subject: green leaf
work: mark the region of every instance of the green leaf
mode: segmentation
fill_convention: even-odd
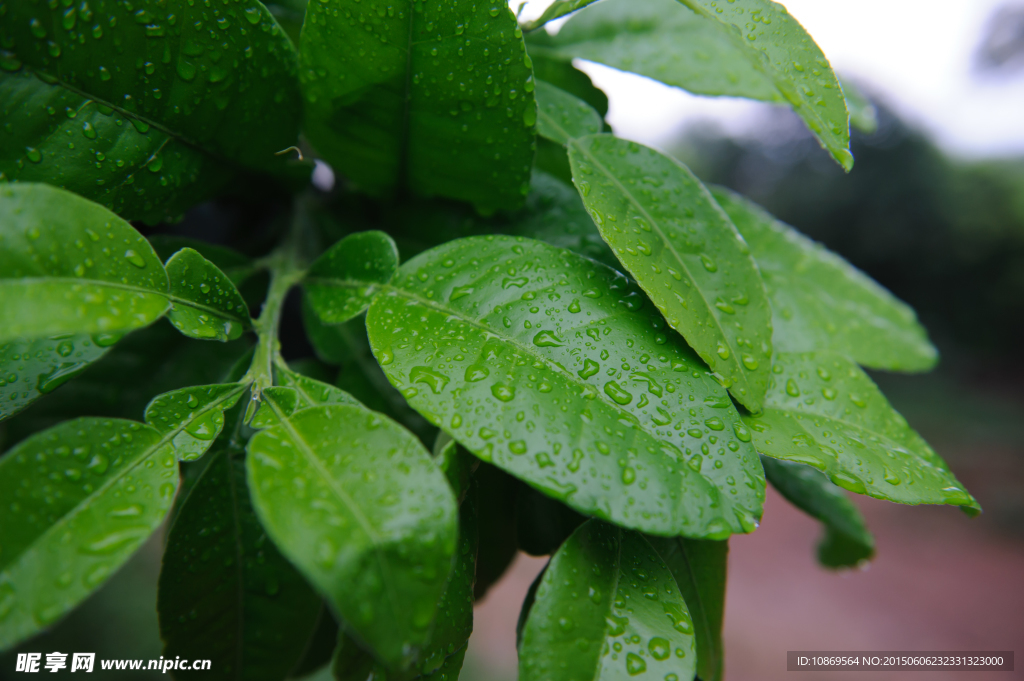
[[[0,31],[5,53],[5,72],[0,73],[0,111],[16,144],[4,144],[0,159],[0,179],[56,184],[94,200],[129,219],[142,219],[153,223],[180,215],[185,208],[215,193],[238,167],[281,172],[289,163],[274,153],[296,142],[300,112],[296,52],[287,38],[260,1],[246,0],[219,8],[215,18],[203,4],[169,0],[158,9],[113,3],[83,8],[20,2],[9,7]]]
[[[549,22],[576,11],[596,1],[597,0],[556,0],[545,9],[541,16],[534,20],[524,24],[523,28],[528,31],[537,29]]]
[[[172,437],[143,424],[121,420],[86,418],[69,421],[27,439],[0,458],[0,548],[0,649],[8,649],[56,621],[107,580],[157,528],[170,509],[178,484],[177,464],[171,446]]]
[[[693,679],[697,658],[691,618],[671,572],[643,535],[591,520],[579,528],[552,559],[538,589],[524,629],[519,654],[519,680],[572,681],[646,679],[662,681],[672,675],[680,679]]]
[[[547,139],[563,145],[572,139],[602,132],[603,122],[599,114],[585,102],[551,84],[539,80],[536,85],[536,94],[538,105],[538,134]]]
[[[749,435],[723,388],[679,337],[667,334],[664,320],[622,275],[570,252],[530,240],[507,237],[474,237],[444,244],[404,264],[396,280],[372,302],[366,321],[372,348],[390,381],[402,390],[410,405],[480,458],[494,464],[579,511],[654,534],[722,537],[753,529],[761,510],[764,481]]]
[[[299,660],[316,625],[322,608],[321,600],[268,539],[251,506],[242,459],[228,446],[221,446],[204,459],[197,479],[178,504],[179,509],[169,532],[160,575],[157,607],[164,646],[163,654],[165,658],[209,659],[218,678],[275,681],[284,678]],[[177,670],[176,677],[210,676],[209,670],[191,675]]]
[[[277,380],[281,385],[295,390],[299,398],[297,408],[302,409],[315,406],[322,406],[336,404],[361,406],[360,402],[350,394],[334,386],[294,372],[279,369],[275,372]]]
[[[167,316],[170,322],[185,335],[196,339],[225,341],[237,339],[251,324],[247,305],[231,280],[212,263],[195,250],[186,248],[179,251],[166,262],[166,269],[170,284],[170,293],[175,297]]]
[[[762,461],[767,479],[792,504],[820,521],[825,526],[825,534],[818,548],[819,562],[830,568],[853,567],[874,556],[874,540],[857,508],[843,492],[819,472],[803,464],[763,457]]]
[[[112,337],[99,334],[94,338],[88,334],[66,334],[43,339],[15,341],[0,344],[0,421],[18,413],[37,399],[52,392],[72,378],[78,375],[108,351]]]
[[[550,175],[537,171],[533,176],[526,207],[509,219],[508,224],[497,227],[495,231],[515,236],[520,236],[544,241],[552,245],[571,250],[579,254],[614,268],[621,268],[619,262],[598,231],[579,194],[573,187]]]
[[[443,431],[439,431],[434,443],[432,453],[434,460],[444,473],[457,499],[461,503],[469,488],[472,474],[475,468],[480,462],[472,456],[453,439],[450,435]]]
[[[980,506],[952,474],[946,464],[891,406],[870,378],[852,361],[831,353],[777,353],[763,415],[744,417],[753,432],[754,442],[760,453],[779,459],[807,464],[825,473],[834,483],[847,490],[900,503],[915,504],[947,504],[963,506],[968,511],[980,511]]]
[[[334,169],[371,194],[383,197],[405,189],[422,196],[441,196],[470,202],[483,211],[514,208],[522,203],[532,165],[536,117],[532,70],[516,20],[504,3],[490,4],[467,0],[455,0],[451,3],[418,5],[412,0],[339,0],[335,4],[310,3],[303,28],[301,51],[307,136]]]
[[[552,55],[549,50],[543,49],[543,44],[551,40],[551,36],[545,33],[532,36],[527,45],[533,64],[535,76],[538,81],[542,80],[586,102],[599,113],[602,119],[608,114],[608,96],[595,86],[588,75],[573,66],[571,61]]]
[[[762,276],[772,307],[773,345],[778,351],[789,352],[828,350],[843,354],[867,367],[903,371],[924,371],[933,367],[939,357],[912,309],[847,262],[773,217],[751,202],[723,188],[713,188],[714,197],[730,217],[749,245]]]
[[[760,411],[771,361],[771,315],[763,282],[743,238],[700,181],[683,164],[641,145],[604,134],[574,140],[568,145],[574,181],[604,240],[610,245],[621,263],[633,276],[669,322],[720,377],[733,395],[751,411]]]
[[[0,186],[0,222],[4,227],[0,235],[0,299],[5,300],[0,312],[0,342],[74,334],[119,333],[148,325],[163,315],[167,307],[168,278],[161,263],[147,241],[125,222],[97,204],[48,185],[19,184]]]
[[[193,461],[201,457],[220,434],[224,425],[224,412],[236,404],[249,385],[237,383],[224,385],[192,386],[157,396],[147,407],[145,413],[145,421],[163,435],[169,437],[176,455],[181,461]]]
[[[782,5],[770,0],[732,0],[723,6],[716,0],[678,0],[699,15],[722,24],[729,29],[734,42],[751,54],[750,61],[772,81],[779,92],[818,138],[824,148],[848,171],[853,167],[853,157],[849,150],[849,116],[842,88],[827,59],[813,39]]]
[[[247,470],[254,507],[275,544],[331,603],[356,637],[390,668],[408,668],[429,639],[430,626],[450,571],[457,540],[456,503],[443,475],[417,440],[394,422],[361,407],[339,405],[312,407],[286,416],[270,396],[260,410],[274,409],[280,423],[255,435],[248,445]]]
[[[723,28],[698,16],[675,0],[603,0],[572,17],[550,41],[551,47],[530,45],[531,55],[542,53],[565,60],[579,58],[648,77],[698,94],[737,96],[772,102],[784,101],[769,77],[758,68],[748,49],[736,43]]]
[[[728,546],[726,541],[697,540],[682,538],[667,538],[647,537],[673,575],[691,615],[697,652],[697,676],[703,681],[720,681],[723,675],[723,658],[722,627],[724,612]]]
[[[196,239],[164,234],[156,234],[147,238],[162,261],[166,263],[173,255],[184,249],[188,248],[196,251],[225,274],[237,288],[257,271],[251,259],[232,249]]]
[[[365,311],[381,284],[386,284],[394,277],[399,265],[399,254],[395,243],[385,232],[369,231],[351,235],[337,243],[315,261],[304,281],[308,301],[321,320],[327,324],[341,324],[361,314]]]
[[[7,432],[0,432],[0,448],[68,419],[83,416],[97,416],[142,420],[145,408],[155,396],[187,386],[216,384],[230,382],[229,373],[250,345],[243,340],[226,343],[201,343],[185,338],[169,324],[159,323],[132,333],[112,347],[109,352],[74,379],[29,407],[16,418],[2,423]],[[119,335],[96,335],[92,339],[107,346],[116,341]]]

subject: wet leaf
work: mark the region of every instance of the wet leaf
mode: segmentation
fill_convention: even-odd
[[[872,134],[878,129],[877,109],[869,98],[855,85],[847,79],[840,80],[850,117],[850,126],[866,134]]]
[[[457,499],[461,503],[469,488],[472,474],[479,462],[463,448],[447,433],[443,431],[439,431],[434,443],[432,453],[435,462],[444,473]]]
[[[691,615],[697,652],[697,676],[703,681],[721,681],[723,674],[723,658],[722,627],[724,612],[728,546],[726,541],[647,537],[672,574]]]
[[[847,490],[900,503],[959,505],[971,513],[980,511],[980,506],[952,474],[946,464],[891,406],[871,379],[852,361],[831,353],[777,353],[763,414],[744,418],[751,429],[756,447],[762,454],[783,460],[807,464],[825,473],[833,483]]]
[[[242,458],[227,443],[219,444],[201,463],[197,478],[183,498],[170,529],[160,574],[157,606],[165,658],[209,659],[213,670],[191,673],[176,671],[175,676],[275,681],[286,677],[302,655],[322,610],[321,600],[300,575],[268,539],[251,506]]]
[[[69,421],[24,440],[0,459],[0,536],[0,648],[7,649],[57,621],[100,586],[148,539],[169,512],[178,484],[178,470],[171,443],[175,433],[159,434],[155,428],[138,423],[116,419],[83,418]]]
[[[336,405],[307,408],[288,415],[269,394],[260,409],[275,412],[277,424],[255,435],[248,445],[248,480],[256,511],[275,544],[331,603],[353,634],[390,668],[408,668],[429,641],[430,627],[450,572],[457,539],[456,502],[439,468],[412,435],[387,418],[358,406]]]
[[[760,411],[771,362],[771,316],[764,285],[742,237],[699,180],[680,163],[649,148],[607,135],[574,139],[569,146],[574,182],[603,238],[670,323],[721,378],[735,398],[752,411]]]
[[[5,301],[0,310],[0,342],[49,337],[66,334],[103,334],[122,333],[148,325],[163,315],[168,306],[168,280],[164,268],[148,242],[131,226],[102,207],[70,193],[49,186],[17,183],[0,187],[0,222],[5,227],[0,234],[0,297]]]
[[[166,263],[172,256],[184,249],[188,248],[196,251],[225,274],[235,286],[239,286],[257,271],[253,261],[244,255],[232,249],[200,240],[164,234],[156,234],[147,238],[162,261]]]
[[[603,122],[599,114],[585,102],[565,91],[543,81],[537,81],[536,94],[538,105],[538,135],[564,146],[571,139],[602,132]]]
[[[697,94],[736,96],[771,102],[784,101],[769,77],[751,60],[751,51],[736,43],[724,28],[695,14],[675,0],[604,0],[572,16],[555,36],[535,50],[531,35],[530,54],[540,53],[565,60],[578,58],[603,64],[613,68],[642,75]]]
[[[839,487],[833,484],[821,473],[806,465],[771,458],[763,457],[762,461],[766,476],[776,490],[795,506],[820,521],[825,529],[825,534],[818,546],[818,558],[820,563],[831,568],[854,567],[874,556],[874,540],[857,508]]]
[[[843,259],[779,221],[751,202],[723,188],[713,188],[713,194],[748,243],[762,276],[772,306],[773,344],[780,352],[801,352],[819,350],[836,351],[870,368],[922,372],[933,367],[938,355],[911,308]]]
[[[516,20],[504,3],[492,4],[458,0],[449,3],[418,5],[411,0],[338,0],[333,4],[310,3],[306,16],[301,49],[307,137],[333,168],[372,195],[385,196],[407,189],[420,196],[439,196],[467,201],[486,212],[517,207],[522,202],[532,162],[536,119],[532,70]]]
[[[0,113],[19,144],[6,146],[0,156],[0,179],[55,184],[100,203],[123,217],[154,223],[180,215],[186,208],[216,193],[238,168],[287,173],[289,162],[274,153],[296,142],[300,111],[295,49],[266,9],[256,0],[219,6],[214,16],[206,6],[179,0],[168,0],[159,9],[114,3],[81,7],[20,2],[9,7],[0,31],[5,49],[13,49],[13,70],[0,73]]]
[[[310,407],[337,404],[361,406],[360,402],[350,394],[337,387],[294,372],[279,369],[276,373],[276,378],[280,385],[295,390],[298,396],[297,409],[302,409]]]
[[[771,0],[733,0],[720,7],[718,0],[678,0],[699,15],[727,27],[734,43],[744,49],[757,69],[771,79],[778,91],[816,136],[824,148],[848,171],[853,167],[853,157],[849,150],[849,116],[842,88],[823,52],[796,19],[789,14],[784,6]]]
[[[196,339],[225,341],[237,339],[251,324],[247,305],[231,280],[212,263],[195,250],[184,248],[171,257],[165,265],[170,284],[170,292],[173,297],[171,309],[167,315],[170,322],[185,335]]]
[[[312,265],[304,282],[309,304],[325,324],[341,324],[363,313],[378,291],[381,284],[385,284],[393,278],[399,264],[398,250],[393,240],[382,231],[369,231],[351,235],[335,244]]]
[[[656,534],[722,537],[752,529],[761,512],[764,481],[747,431],[723,388],[631,283],[618,273],[570,252],[530,240],[507,237],[474,237],[447,243],[410,260],[369,308],[367,326],[373,351],[391,382],[404,393],[410,405],[480,458],[503,469],[580,512]]]
[[[938,358],[938,353],[911,308],[846,261],[777,220],[741,197],[721,189],[715,189],[716,199],[730,215],[750,245],[763,277],[773,308],[773,341],[780,351],[796,352],[826,349],[843,354],[867,367],[903,371],[923,371],[933,368]]]
[[[145,411],[145,421],[162,434],[169,437],[176,456],[183,461],[194,461],[206,453],[223,429],[225,420],[224,412],[234,406],[248,388],[248,384],[235,384],[192,386],[159,395],[150,402]]]
[[[65,334],[43,339],[22,341],[16,340],[0,345],[0,421],[16,414],[36,400],[50,393],[85,370],[90,364],[103,356],[110,348],[103,335],[98,335],[101,342],[97,343],[90,334]]]
[[[693,679],[697,662],[693,623],[671,572],[654,549],[642,535],[593,520],[583,524],[552,558],[538,589],[523,631],[519,654],[519,680],[570,681],[646,679],[661,681],[673,675],[679,679]]]

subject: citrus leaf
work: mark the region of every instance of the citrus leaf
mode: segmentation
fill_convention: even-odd
[[[49,186],[18,183],[0,187],[0,269],[0,342],[68,334],[124,332],[147,325],[161,317],[167,308],[168,279],[162,264],[147,241],[131,226],[102,207],[78,196]]]
[[[772,306],[773,346],[782,353],[826,350],[841,353],[867,367],[903,371],[924,371],[933,367],[938,356],[911,308],[843,259],[779,221],[751,202],[723,188],[713,188],[714,197],[730,217],[749,245],[762,276]]]
[[[547,50],[535,47],[539,43],[545,43],[552,38],[545,33],[531,36],[532,40],[528,40],[527,45],[533,64],[535,76],[538,80],[542,80],[582,100],[594,108],[603,119],[607,115],[609,106],[607,94],[595,86],[588,75],[573,66],[572,62],[552,54]]]
[[[526,30],[534,30],[544,25],[549,22],[576,11],[596,1],[597,0],[556,0],[545,9],[541,16],[534,20],[526,23],[523,27]]]
[[[771,314],[763,282],[743,238],[700,181],[682,164],[647,147],[607,135],[575,139],[568,146],[574,181],[604,240],[609,244],[622,264],[633,276],[669,322],[721,378],[732,394],[751,411],[759,411],[767,384],[771,357]]]
[[[351,235],[338,242],[315,261],[304,281],[308,301],[321,320],[327,324],[341,324],[363,313],[381,285],[392,279],[399,265],[398,250],[393,240],[384,232],[370,231]]]
[[[161,435],[154,428],[139,423],[115,419],[80,418],[29,437],[0,458],[0,527],[0,649],[7,649],[56,621],[106,581],[153,533],[169,512],[178,484],[177,464],[171,446],[172,434]]]
[[[210,659],[218,678],[274,681],[285,678],[301,657],[322,611],[321,600],[289,562],[282,556],[268,539],[252,508],[246,483],[244,462],[229,445],[219,445],[201,464],[197,478],[180,502],[169,532],[160,574],[157,606],[165,658]],[[178,670],[175,675],[183,678],[209,676],[209,670],[192,675]]]
[[[419,5],[412,0],[339,0],[335,4],[310,3],[303,28],[301,51],[306,130],[309,140],[334,168],[370,194],[385,196],[406,188],[421,196],[440,196],[468,201],[484,212],[520,206],[532,165],[536,114],[531,66],[514,16],[504,4],[479,3],[474,0],[455,0],[449,3]]]
[[[345,405],[312,407],[287,416],[270,396],[260,410],[274,409],[279,423],[255,435],[249,443],[246,462],[253,503],[265,529],[281,551],[331,603],[355,636],[389,667],[408,668],[429,639],[430,627],[450,572],[457,541],[456,502],[442,474],[415,437],[390,420],[365,408]]]
[[[237,339],[251,324],[247,305],[231,280],[212,263],[195,250],[185,247],[173,255],[166,263],[171,295],[175,298],[167,315],[170,322],[185,335],[196,339],[225,341]]]
[[[565,60],[579,58],[640,75],[698,94],[736,96],[771,102],[785,102],[769,77],[752,62],[750,51],[735,41],[724,28],[695,14],[675,0],[604,0],[572,16],[550,42],[550,47],[530,45],[531,54],[558,56]]]
[[[403,391],[410,405],[484,461],[490,462],[581,512],[655,534],[721,537],[753,529],[763,498],[763,476],[748,433],[727,395],[692,351],[665,327],[664,320],[624,276],[570,252],[530,240],[501,236],[465,238],[430,250],[405,264],[394,281],[373,301],[366,320],[372,350],[392,383]]]
[[[523,631],[519,654],[519,680],[570,681],[645,679],[662,681],[671,674],[680,679],[693,679],[697,660],[692,621],[673,576],[653,547],[640,534],[592,520],[582,525],[552,558],[538,589]]]
[[[859,511],[842,490],[832,483],[821,473],[806,465],[764,457],[762,461],[767,479],[792,504],[820,521],[825,528],[825,535],[819,544],[818,553],[819,562],[830,568],[853,567],[874,556],[874,541]]]
[[[66,334],[48,338],[33,340],[16,340],[0,345],[0,421],[18,413],[37,399],[52,392],[72,378],[78,375],[107,352],[111,343],[107,342],[108,337],[99,334],[94,338],[88,334]]]
[[[461,502],[466,495],[469,488],[472,474],[479,461],[473,457],[463,448],[447,433],[443,431],[439,431],[434,443],[432,453],[435,462],[444,473],[456,497]]]
[[[174,254],[186,248],[193,249],[218,268],[238,287],[257,271],[251,259],[240,253],[229,248],[190,238],[164,234],[156,234],[147,238],[162,261],[166,263]]]
[[[849,116],[842,88],[823,52],[798,21],[789,14],[784,6],[770,0],[732,0],[724,5],[715,0],[678,0],[702,17],[720,23],[728,28],[734,43],[751,53],[750,61],[772,81],[779,92],[818,138],[824,148],[848,171],[853,167],[853,157],[849,150]]]
[[[58,185],[94,200],[128,218],[154,222],[177,216],[221,187],[236,167],[283,172],[289,163],[274,153],[296,142],[300,112],[295,49],[266,9],[256,0],[249,0],[218,7],[214,15],[207,7],[180,0],[169,0],[159,9],[111,3],[86,8],[32,3],[12,4],[4,19],[0,41],[9,52],[0,79],[0,109],[18,145],[4,145],[0,160],[0,178],[27,182],[40,181]]]
[[[183,461],[193,461],[202,457],[220,434],[224,425],[224,412],[236,404],[249,385],[237,383],[223,385],[191,386],[157,396],[148,405],[145,412],[145,420],[161,434],[169,438],[177,458]]]
[[[779,459],[807,464],[825,473],[831,481],[845,489],[877,498],[908,504],[947,504],[963,506],[966,511],[979,512],[981,507],[952,474],[946,464],[891,406],[871,379],[853,362],[841,356],[828,353],[777,353],[763,415],[744,417],[753,432],[754,442],[760,453]]]
[[[277,379],[282,386],[295,390],[298,395],[297,408],[302,409],[315,406],[321,406],[335,404],[344,404],[356,406],[361,406],[360,402],[350,394],[334,386],[291,371],[278,369],[276,373]]]
[[[537,131],[540,136],[559,144],[567,144],[571,139],[602,132],[603,122],[599,114],[585,102],[565,91],[543,81],[537,81],[535,92],[538,104],[538,124]]]
[[[723,652],[722,635],[727,567],[728,542],[724,541],[647,537],[672,574],[691,615],[697,652],[697,676],[703,681],[720,681],[723,674]]]

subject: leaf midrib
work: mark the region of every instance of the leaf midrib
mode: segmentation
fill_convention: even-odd
[[[14,279],[0,279],[0,286],[7,282],[34,284],[61,283],[67,282],[72,285],[85,285],[112,288],[137,293],[160,296],[166,299],[173,305],[192,308],[222,318],[226,318],[239,323],[247,329],[252,325],[248,316],[243,317],[229,313],[223,310],[179,297],[167,291],[163,291],[143,287],[104,280],[72,277],[25,277]]]
[[[122,469],[120,473],[112,477],[83,499],[42,533],[10,562],[0,569],[0,575],[9,572],[8,568],[17,563],[37,545],[45,539],[56,529],[61,527],[75,517],[116,483],[124,477],[146,462],[165,446],[170,445],[173,452],[173,439],[185,430],[186,426],[195,420],[195,416],[207,414],[213,408],[226,401],[227,397],[222,397],[207,404],[207,408],[193,412],[193,417],[183,422],[165,434],[151,424],[147,423],[139,424],[153,429],[161,438],[147,451],[140,455],[136,462]],[[126,421],[138,424],[137,421]],[[81,417],[87,419],[96,417]]]
[[[654,218],[625,186],[587,149],[573,140],[572,145],[594,163],[605,176],[609,178],[628,200],[649,222],[675,259],[682,268],[697,292],[720,334],[726,341],[732,351],[730,355],[732,361],[728,363],[736,369],[735,374],[746,387],[754,394],[753,385],[747,380],[739,361],[739,352],[732,339],[726,334],[723,326],[696,280],[691,273],[690,269],[660,226],[659,221]],[[650,296],[651,292],[637,277],[637,282]],[[725,361],[719,358],[711,362]]]
[[[390,564],[380,547],[382,540],[356,503],[339,484],[316,456],[314,450],[300,434],[291,422],[291,417],[285,414],[273,399],[266,400],[277,416],[281,427],[286,430],[290,438],[298,445],[298,449],[330,488],[350,511],[371,542],[377,562],[385,576],[384,582],[393,613],[397,614],[401,612],[397,595],[392,591],[393,576]]]

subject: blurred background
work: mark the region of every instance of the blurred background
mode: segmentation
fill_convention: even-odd
[[[973,520],[950,508],[900,506],[860,497],[856,500],[876,535],[878,556],[865,570],[837,573],[819,568],[813,555],[820,527],[769,489],[762,526],[755,534],[732,539],[725,621],[726,678],[735,681],[785,679],[786,650],[1024,650],[1024,0],[784,0],[846,80],[855,84],[877,107],[877,130],[853,135],[854,170],[845,175],[789,110],[753,102],[700,97],[593,64],[579,64],[610,97],[609,121],[616,133],[677,156],[705,181],[730,186],[850,260],[916,309],[943,355],[939,369],[925,376],[874,375],[893,403],[946,460],[986,510]],[[154,606],[160,549],[158,536],[95,596],[53,630],[28,644],[30,650],[94,651],[104,658],[157,658],[161,652]],[[515,624],[522,598],[546,560],[520,555],[504,578],[477,607],[475,631],[463,677],[466,681],[512,681],[516,675]],[[968,679],[969,673],[878,673],[872,679]],[[864,678],[862,674],[801,672],[800,680]],[[524,7],[523,18],[538,16],[549,0],[533,0]],[[14,676],[8,656],[0,658],[0,679]],[[1020,672],[989,674],[994,678],[1024,678]]]

